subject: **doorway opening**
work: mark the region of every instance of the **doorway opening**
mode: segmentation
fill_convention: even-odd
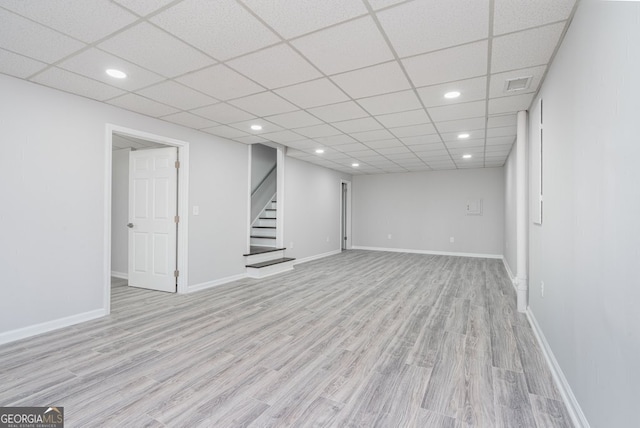
[[[339,241],[341,244],[340,250],[344,251],[352,248],[351,225],[351,182],[349,181],[341,180],[340,187],[340,237]]]
[[[106,312],[110,314],[111,278],[115,277],[132,285],[164,291],[183,293],[187,291],[188,280],[187,276],[189,143],[114,125],[107,125],[106,135],[105,204],[105,264],[104,295]]]

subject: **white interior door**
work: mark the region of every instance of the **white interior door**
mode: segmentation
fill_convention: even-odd
[[[128,245],[129,249],[128,272],[128,281],[130,286],[139,287],[168,292],[176,292],[176,279],[174,273],[176,269],[176,250],[177,230],[176,224],[177,206],[177,147],[140,150],[130,152],[129,197],[129,230]]]

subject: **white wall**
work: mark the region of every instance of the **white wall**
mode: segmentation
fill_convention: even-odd
[[[112,151],[112,198],[111,221],[112,234],[111,247],[111,271],[120,275],[128,273],[128,229],[125,225],[129,222],[128,215],[128,200],[129,190],[128,186],[129,168],[129,158],[130,148]]]
[[[640,143],[640,47],[640,2],[605,2],[586,0],[581,3],[540,92],[544,105],[544,138],[543,165],[544,209],[542,226],[530,225],[530,303],[531,309],[591,426],[598,427],[629,427],[638,425],[637,401],[640,396],[640,281],[638,277],[638,265],[640,261]],[[545,282],[544,298],[540,293],[540,280]]]
[[[0,220],[2,231],[0,242],[0,269],[3,273],[3,285],[0,289],[0,341],[5,340],[18,329],[98,311],[104,307],[103,285],[106,200],[105,170],[107,165],[106,123],[191,142],[190,204],[200,206],[200,216],[189,216],[189,285],[217,280],[245,272],[244,254],[248,231],[246,226],[248,177],[247,147],[196,131],[6,76],[0,74],[0,115],[2,119],[0,169]]]
[[[285,177],[284,244],[287,256],[302,259],[340,250],[340,216],[341,180],[351,181],[350,175],[331,170],[290,157],[285,157]]]
[[[503,255],[504,183],[504,168],[488,168],[394,174],[353,176],[353,245],[359,247],[373,247],[424,251],[447,252],[493,255]],[[466,216],[467,200],[482,198],[484,211],[482,216]],[[454,243],[450,243],[450,237],[454,237]]]
[[[505,197],[504,202],[505,213],[504,214],[504,261],[509,268],[512,275],[517,275],[517,248],[516,197],[517,186],[516,183],[516,174],[517,166],[516,162],[517,152],[517,146],[514,144],[510,153],[504,166]]]

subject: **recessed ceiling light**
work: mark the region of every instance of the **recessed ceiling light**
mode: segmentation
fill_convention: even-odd
[[[317,149],[316,148],[315,153],[320,154],[324,153],[326,151],[323,149]]]
[[[462,133],[458,135],[458,139],[466,139],[470,137],[470,134],[466,133]]]
[[[122,71],[115,69],[107,69],[106,72],[109,76],[120,79],[123,79],[127,77],[127,74]]]
[[[472,155],[471,154],[465,154],[462,156],[464,159],[468,159],[472,158]]]
[[[444,97],[448,99],[453,99],[458,97],[462,94],[460,92],[456,91],[453,91],[445,93]]]
[[[359,167],[359,163],[352,163],[351,166],[354,167]]]
[[[257,124],[253,124],[255,125],[251,125],[251,129],[255,131],[257,131],[262,130],[262,126]]]

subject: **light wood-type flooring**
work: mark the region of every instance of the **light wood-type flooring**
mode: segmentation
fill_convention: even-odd
[[[248,279],[189,295],[177,295],[132,288],[116,281],[112,291],[112,315],[0,347],[0,406],[65,406],[66,427],[239,427],[568,427],[572,425],[526,318],[515,311],[515,293],[500,260],[362,251],[352,251],[296,266],[292,272],[260,280]]]

